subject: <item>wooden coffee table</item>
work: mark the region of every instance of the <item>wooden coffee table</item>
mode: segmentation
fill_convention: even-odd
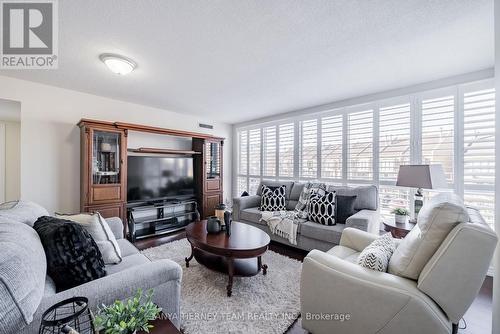
[[[261,256],[265,253],[268,248],[270,241],[269,235],[263,231],[250,225],[239,222],[233,222],[231,228],[231,234],[229,237],[224,231],[217,234],[208,234],[206,228],[206,220],[192,223],[186,227],[186,232],[187,238],[191,245],[191,255],[185,259],[187,268],[193,257],[201,264],[208,268],[228,275],[229,277],[227,288],[227,294],[229,298],[232,294],[233,276],[242,276],[247,277],[257,275],[261,270],[265,276],[268,268],[266,264],[262,264]]]

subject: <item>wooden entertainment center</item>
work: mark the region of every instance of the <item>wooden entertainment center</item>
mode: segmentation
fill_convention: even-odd
[[[140,223],[147,223],[164,222],[168,219],[180,220],[180,217],[187,217],[188,221],[213,215],[217,205],[223,202],[223,150],[224,138],[214,136],[207,134],[169,129],[128,123],[103,121],[88,119],[82,119],[78,124],[81,130],[81,212],[99,212],[105,217],[119,216],[124,222],[124,231],[127,231],[127,223],[130,219],[134,223],[133,213],[150,208],[157,219],[135,219]],[[145,155],[162,156],[193,157],[193,172],[195,193],[193,198],[180,201],[158,201],[148,202],[141,206],[127,204],[127,161],[128,153]],[[192,150],[178,150],[165,147],[128,147],[126,142],[130,131],[146,133],[183,138],[190,138],[192,142]],[[156,233],[144,234],[140,237],[145,237],[173,231],[167,228]],[[176,206],[188,205],[185,210],[175,212]],[[176,227],[181,228],[185,223],[179,223]],[[164,212],[164,210],[172,210],[173,214]],[[134,234],[131,239],[136,239]]]

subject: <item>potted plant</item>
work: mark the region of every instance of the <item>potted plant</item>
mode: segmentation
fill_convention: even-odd
[[[402,224],[406,223],[407,217],[409,216],[409,212],[407,209],[403,208],[395,208],[390,212],[393,213],[395,216],[395,223]]]
[[[152,302],[153,290],[149,289],[147,293],[144,297],[140,288],[135,296],[125,301],[116,301],[110,306],[103,305],[98,310],[94,320],[94,324],[96,328],[100,333],[109,334],[132,334],[139,330],[148,332],[153,326],[148,322],[156,319],[161,310],[157,305]]]

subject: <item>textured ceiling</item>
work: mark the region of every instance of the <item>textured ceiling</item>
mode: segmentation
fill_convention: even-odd
[[[397,88],[491,67],[494,63],[493,0],[271,0],[188,0],[78,0],[59,1],[59,70],[0,71],[1,74],[180,112],[196,114],[234,123],[343,99]],[[106,52],[120,53],[135,60],[139,65],[136,71],[124,78],[110,73],[99,60],[98,55]]]

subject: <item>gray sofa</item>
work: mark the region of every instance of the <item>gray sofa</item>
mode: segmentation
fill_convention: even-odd
[[[180,296],[182,269],[177,263],[169,260],[151,261],[140,253],[133,245],[123,238],[123,225],[119,218],[106,219],[116,237],[124,259],[119,264],[106,266],[107,276],[58,293],[52,279],[46,275],[46,259],[41,242],[35,230],[31,227],[39,216],[48,215],[48,211],[33,203],[20,202],[15,208],[0,210],[0,334],[21,333],[37,333],[43,312],[52,305],[62,300],[75,296],[86,296],[89,300],[89,306],[94,310],[98,305],[107,304],[133,296],[139,287],[144,290],[154,289],[154,300],[166,314],[173,314],[171,320],[178,328],[180,324]]]
[[[314,249],[326,251],[339,244],[342,231],[347,227],[352,227],[375,234],[379,234],[380,222],[378,207],[378,188],[374,185],[354,187],[328,186],[328,191],[335,191],[337,195],[351,196],[356,195],[355,208],[356,213],[347,219],[345,224],[337,224],[333,226],[327,226],[308,221],[299,225],[297,239],[297,245],[291,245],[288,240],[276,235],[270,233],[268,228],[265,222],[261,221],[261,212],[259,209],[261,198],[261,185],[274,186],[286,185],[286,190],[287,210],[294,210],[305,183],[268,181],[263,181],[259,187],[256,195],[241,197],[233,199],[233,220],[240,221],[249,224],[269,233],[271,238],[272,240],[308,251]]]

